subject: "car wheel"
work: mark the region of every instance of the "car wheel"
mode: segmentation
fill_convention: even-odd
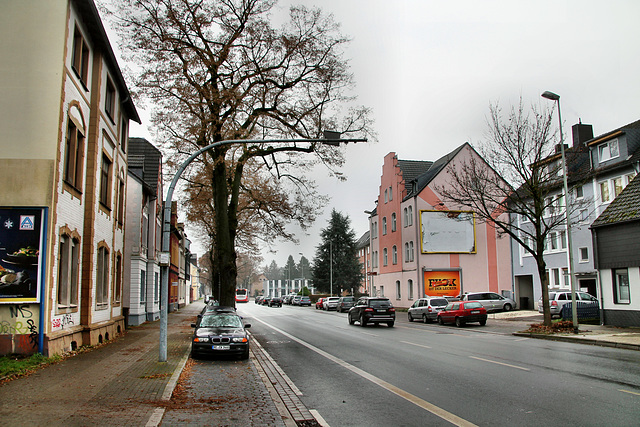
[[[388,327],[394,327],[394,323],[392,320],[391,322],[387,322]]]
[[[485,319],[481,320],[480,319],[479,323],[481,326],[485,326],[487,322],[487,320]]]
[[[464,321],[459,317],[458,316],[455,320],[455,326],[460,328],[460,327],[464,326]]]
[[[360,325],[361,327],[365,327],[367,324],[367,323],[364,319],[364,318],[363,314],[360,318]]]
[[[429,322],[428,318],[426,314],[423,314],[422,316],[422,320],[424,324],[429,323]]]
[[[444,322],[442,317],[438,316],[437,320],[439,325],[444,325]]]
[[[350,325],[352,325],[356,322],[355,321],[349,314],[348,316],[348,320]]]
[[[412,317],[410,313],[408,313],[408,320],[409,322],[413,322],[414,319]]]
[[[504,311],[511,311],[512,309],[512,308],[511,304],[507,304],[509,303],[505,304],[503,308],[504,308]]]

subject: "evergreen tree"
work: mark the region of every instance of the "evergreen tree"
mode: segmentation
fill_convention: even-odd
[[[357,244],[356,233],[350,228],[350,219],[333,209],[328,227],[321,231],[321,244],[317,247],[312,269],[312,277],[314,285],[319,291],[338,295],[342,290],[358,289],[362,276],[360,265],[357,256],[356,242]]]

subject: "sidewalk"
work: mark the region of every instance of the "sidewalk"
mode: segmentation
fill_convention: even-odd
[[[515,325],[513,335],[518,336],[558,341],[571,342],[578,342],[586,344],[618,348],[640,351],[640,328],[622,328],[603,325],[579,324],[579,329],[578,334],[569,333],[555,334],[539,334],[524,332],[532,323],[541,323],[543,320],[542,315],[535,311],[513,311],[509,312],[496,313],[489,315],[489,321],[493,320],[508,324],[510,323]]]
[[[188,359],[192,330],[190,326],[203,306],[203,302],[197,302],[168,315],[168,363],[158,363],[159,347],[159,322],[148,323],[128,330],[125,335],[108,344],[38,371],[32,375],[0,385],[0,418],[3,426],[45,425],[50,426],[145,426],[174,425],[190,410],[181,407],[178,401],[170,401],[180,375]],[[220,367],[220,376],[226,383],[216,391],[230,398],[242,396],[242,408],[253,408],[252,413],[238,418],[238,405],[219,405],[206,407],[207,417],[194,417],[190,422],[178,424],[240,426],[249,425],[315,426],[320,425],[293,390],[287,376],[255,340],[251,350],[251,357],[243,370],[229,363],[230,368]],[[537,312],[517,311],[491,315],[484,332],[506,334],[640,350],[640,328],[614,328],[597,325],[580,325],[580,334],[548,335],[520,333],[532,323],[540,323],[541,317]],[[218,384],[218,379],[211,378],[212,385]],[[188,384],[190,378],[184,377],[184,383]]]

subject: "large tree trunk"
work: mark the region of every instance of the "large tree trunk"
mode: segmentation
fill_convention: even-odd
[[[543,324],[546,326],[551,326],[551,315],[549,305],[549,287],[548,276],[546,273],[546,263],[544,259],[543,252],[539,250],[536,260],[538,269],[538,273],[540,278],[541,284],[542,299],[543,309]]]

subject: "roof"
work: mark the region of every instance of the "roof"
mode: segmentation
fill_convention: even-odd
[[[162,157],[161,152],[152,144],[144,138],[129,138],[128,143],[128,154],[127,163],[129,172],[140,179],[148,190],[154,195],[158,195],[158,183],[160,178]]]
[[[405,183],[405,188],[408,194],[411,192],[411,182],[417,177],[429,170],[429,168],[433,165],[432,161],[404,160],[397,160],[397,166],[401,169]]]
[[[407,183],[407,195],[405,200],[418,194],[439,174],[460,151],[470,143],[466,142],[451,152],[440,158],[434,162],[432,164],[427,171],[416,177],[411,183]]]
[[[638,174],[610,204],[598,218],[594,222],[591,226],[593,228],[624,222],[635,221],[640,221],[640,180]]]
[[[356,249],[360,249],[369,246],[370,240],[370,231],[366,231],[359,239],[356,243]]]

